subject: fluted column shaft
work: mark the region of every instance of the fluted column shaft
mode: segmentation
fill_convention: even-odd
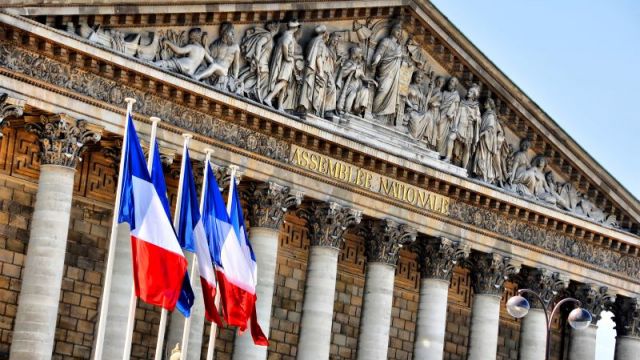
[[[471,332],[469,350],[469,360],[496,359],[499,327],[500,304],[501,298],[499,295],[485,294],[476,294],[474,297],[471,312],[472,317],[471,322]]]
[[[585,329],[579,330],[571,330],[571,335],[569,353],[569,360],[595,360],[596,352],[596,342],[597,326],[593,324]]]
[[[75,171],[84,141],[96,141],[101,138],[98,134],[88,129],[88,124],[83,121],[77,121],[65,115],[56,115],[27,123],[27,129],[37,134],[39,138],[41,167],[38,187],[32,220],[28,248],[25,262],[11,347],[10,358],[14,360],[25,359],[50,359],[52,355],[64,266],[67,238],[70,219]]]
[[[371,220],[363,224],[361,233],[365,240],[365,250],[367,258],[367,263],[364,294],[364,298],[358,343],[357,358],[364,360],[382,360],[387,358],[393,299],[395,268],[398,258],[398,252],[401,247],[414,241],[416,237],[416,231],[408,226],[399,224],[392,220]]]
[[[300,205],[303,196],[301,192],[292,193],[289,187],[279,185],[273,182],[259,184],[250,183],[247,191],[243,192],[243,196],[247,199],[248,204],[249,218],[251,225],[248,236],[253,248],[258,266],[258,275],[256,291],[257,299],[256,307],[258,322],[265,334],[269,337],[272,305],[273,299],[279,240],[279,236],[286,210],[291,207]],[[233,359],[240,360],[265,360],[267,356],[267,348],[263,346],[255,346],[250,336],[235,336]]]
[[[249,237],[254,250],[258,267],[258,282],[256,290],[258,296],[256,306],[258,321],[265,334],[269,337],[271,312],[275,282],[276,265],[277,259],[279,231],[269,228],[261,227],[259,228],[251,228],[249,232]],[[267,356],[267,348],[263,346],[254,346],[251,336],[236,336],[234,346],[233,359],[243,360],[246,359],[256,359],[264,360]]]
[[[301,214],[306,218],[309,229],[310,247],[302,317],[300,327],[300,336],[297,353],[297,359],[306,360],[329,359],[330,349],[337,266],[340,242],[343,241],[343,234],[347,227],[360,221],[361,212],[341,207],[335,203],[324,203],[314,202]]]
[[[616,336],[615,360],[637,360],[640,355],[640,337],[630,336]]]
[[[50,359],[52,354],[63,272],[72,198],[75,169],[66,167],[49,165],[43,165],[41,169],[37,195],[31,225],[31,229],[21,288],[11,349],[11,359]]]
[[[452,241],[443,237],[437,238],[429,237],[417,241],[414,247],[417,251],[421,260],[419,266],[421,274],[420,293],[420,298],[417,321],[416,336],[414,346],[414,359],[430,359],[439,360],[443,359],[447,314],[449,284],[455,264],[469,256],[469,247],[462,242]]]
[[[130,298],[133,287],[131,286],[132,272],[131,249],[131,243],[129,227],[128,223],[118,224],[117,231],[116,246],[114,259],[113,278],[110,293],[105,331],[104,349],[103,357],[106,359],[116,359],[122,356],[125,340],[125,333],[123,330],[127,327],[127,322]]]
[[[422,279],[420,285],[420,295],[414,352],[414,359],[428,359],[441,360],[443,356],[447,314],[449,281],[447,280],[429,278],[427,279]]]
[[[547,326],[546,325],[546,318],[543,310],[539,308],[532,308],[526,316],[522,320],[520,342],[520,360],[545,360]]]
[[[471,333],[468,360],[487,360],[496,358],[499,326],[500,306],[501,297],[503,292],[505,280],[519,271],[519,266],[509,259],[498,254],[473,253],[471,259],[472,267],[471,278],[475,294],[473,300],[472,308]]]

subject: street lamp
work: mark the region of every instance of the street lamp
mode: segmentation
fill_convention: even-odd
[[[530,305],[528,300],[522,296],[524,293],[532,295],[542,303],[547,325],[546,340],[546,352],[545,359],[550,360],[551,321],[553,317],[563,304],[570,302],[576,303],[577,307],[571,311],[568,317],[568,322],[573,329],[580,330],[587,328],[591,324],[592,318],[590,312],[582,308],[579,300],[572,298],[565,298],[559,301],[552,310],[551,315],[548,314],[547,304],[539,294],[529,289],[519,289],[517,295],[513,296],[507,301],[506,308],[508,313],[512,316],[519,319],[527,315],[530,309]]]

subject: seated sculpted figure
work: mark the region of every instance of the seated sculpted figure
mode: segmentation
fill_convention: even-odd
[[[228,22],[223,22],[220,27],[220,38],[211,43],[210,48],[211,60],[209,66],[203,70],[194,75],[195,80],[200,80],[211,77],[215,77],[215,85],[222,89],[226,89],[230,84],[232,88],[236,86],[230,83],[230,78],[235,81],[238,77],[240,58],[240,46],[234,42],[235,32],[232,24]],[[232,73],[228,76],[231,69]]]
[[[424,73],[420,71],[414,72],[405,103],[405,112],[404,116],[409,135],[414,139],[420,141],[425,140],[429,143],[433,134],[434,120],[431,113],[427,111],[428,94],[424,94],[425,89],[424,84]]]
[[[363,116],[368,106],[370,99],[370,85],[377,86],[377,84],[373,79],[366,77],[362,48],[355,46],[349,49],[349,59],[343,63],[338,73],[336,81],[336,85],[339,95],[337,103],[337,110],[338,114],[351,113],[356,115]]]
[[[204,47],[200,42],[202,38],[202,32],[200,28],[192,28],[188,34],[188,44],[181,47],[165,39],[161,41],[176,54],[176,56],[166,60],[155,61],[154,65],[158,66],[167,70],[177,72],[181,74],[193,77],[197,69],[205,60],[210,63],[213,60]]]
[[[573,185],[568,182],[564,183],[560,183],[556,181],[554,176],[552,172],[548,171],[545,175],[547,183],[552,193],[556,198],[556,205],[561,208],[568,211],[575,211],[578,204],[580,195]]]
[[[513,190],[522,195],[535,198],[556,205],[557,200],[547,182],[544,171],[547,165],[547,161],[545,157],[541,155],[537,155],[533,160],[530,167],[520,173],[513,181]]]
[[[515,152],[512,156],[512,161],[511,168],[509,172],[507,180],[509,184],[512,184],[515,178],[519,177],[523,171],[527,169],[529,165],[529,159],[527,153],[530,147],[530,141],[527,139],[522,139],[519,146],[519,150]]]

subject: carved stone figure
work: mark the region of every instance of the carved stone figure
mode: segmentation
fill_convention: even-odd
[[[307,46],[306,55],[306,63],[302,88],[298,110],[301,112],[311,112],[320,116],[324,106],[325,94],[329,80],[325,68],[325,63],[328,51],[326,43],[329,36],[324,25],[319,25],[314,29],[315,35],[311,40]]]
[[[295,65],[295,46],[297,42],[294,34],[298,29],[300,25],[297,21],[293,20],[288,23],[286,30],[279,39],[274,49],[270,65],[270,70],[269,87],[270,91],[267,96],[263,101],[267,106],[272,106],[272,99],[276,96],[278,101],[277,110],[284,111],[283,103],[285,99],[287,87],[292,80],[293,73]]]
[[[608,215],[594,204],[585,196],[583,195],[580,200],[577,206],[575,211],[578,215],[582,215],[595,221],[607,225],[616,225],[616,217],[613,215]]]
[[[556,205],[557,200],[547,182],[544,171],[547,165],[547,161],[545,157],[541,155],[537,155],[533,160],[530,167],[520,173],[513,181],[513,190],[522,195],[535,198]]]
[[[414,139],[420,141],[425,140],[429,144],[433,131],[435,119],[432,117],[432,113],[427,111],[428,94],[424,93],[425,89],[424,82],[424,73],[420,71],[414,72],[407,97],[405,101],[405,119],[407,126],[409,135]]]
[[[283,108],[288,111],[295,111],[298,106],[302,89],[304,78],[304,73],[305,63],[303,49],[299,42],[302,35],[302,29],[298,28],[294,33],[294,64],[292,80],[287,84],[285,99],[283,103]]]
[[[188,34],[188,44],[184,46],[179,46],[165,38],[162,42],[172,51],[174,52],[176,56],[165,60],[160,60],[153,63],[155,65],[168,70],[177,72],[190,77],[193,77],[199,67],[206,60],[208,64],[213,62],[212,57],[208,54],[206,48],[201,44],[202,34],[202,30],[199,28],[192,28]]]
[[[442,102],[442,88],[445,82],[444,77],[438,76],[430,83],[429,92],[430,96],[427,96],[427,111],[433,122],[433,126],[430,134],[427,134],[428,146],[433,149],[437,149],[437,142],[439,134],[442,132],[440,128],[442,123],[440,109]]]
[[[486,182],[493,183],[497,176],[496,172],[497,168],[494,164],[495,161],[500,161],[499,153],[500,151],[498,140],[498,120],[495,111],[495,102],[490,98],[485,101],[484,106],[485,113],[483,113],[478,137],[478,143],[473,160],[472,173]]]
[[[530,141],[527,139],[522,139],[519,146],[519,150],[515,152],[512,156],[511,162],[512,162],[510,171],[509,172],[508,183],[512,184],[515,179],[521,176],[524,171],[526,171],[529,166],[529,159],[527,154],[530,147]]]
[[[471,156],[478,143],[479,131],[479,127],[481,120],[479,105],[477,99],[479,95],[479,87],[474,84],[468,91],[464,100],[460,102],[460,106],[448,133],[444,161],[451,162],[455,153],[461,158],[460,167],[467,169]]]
[[[209,48],[211,59],[209,66],[201,71],[198,71],[193,77],[197,80],[205,79],[210,77],[214,77],[214,85],[221,89],[228,90],[226,89],[235,90],[235,81],[238,77],[239,73],[240,55],[240,46],[234,41],[235,37],[235,32],[232,24],[228,22],[223,22],[220,27],[220,38],[212,42]],[[232,73],[228,74],[231,69]]]
[[[338,32],[334,32],[329,35],[329,37],[327,45],[323,70],[327,81],[325,89],[322,110],[320,116],[332,119],[336,116],[337,92],[335,81],[336,73],[338,69],[340,60],[340,56],[338,53],[338,45],[342,35]]]
[[[269,87],[269,60],[270,62],[273,46],[273,38],[278,32],[280,24],[276,21],[268,21],[264,28],[257,27],[247,30],[240,46],[241,53],[246,61],[248,65],[241,70],[238,82],[241,83],[245,95],[261,102],[263,98],[267,95]]]
[[[436,147],[442,157],[446,155],[446,147],[448,131],[453,124],[456,114],[457,114],[460,102],[460,96],[457,89],[458,85],[458,79],[455,77],[451,77],[448,82],[446,90],[442,92],[440,110],[440,118],[436,133]]]
[[[509,175],[508,172],[508,163],[507,161],[509,156],[512,152],[511,147],[506,141],[505,131],[498,117],[496,117],[496,147],[498,151],[494,154],[494,158],[492,164],[494,168],[495,182],[499,187],[504,187]]]
[[[376,70],[376,79],[378,86],[373,100],[372,109],[373,114],[381,121],[388,124],[390,119],[394,118],[396,111],[400,82],[400,72],[404,56],[402,41],[402,26],[398,23],[392,27],[389,35],[380,41],[374,54],[371,66]]]
[[[561,208],[568,211],[575,211],[579,201],[580,201],[580,196],[578,192],[575,188],[571,183],[560,183],[556,182],[553,172],[549,171],[545,174],[545,178],[551,192],[555,196],[556,200],[556,205]]]
[[[336,84],[339,94],[337,102],[337,110],[338,114],[351,113],[356,115],[363,116],[369,104],[370,98],[370,85],[377,86],[377,82],[365,76],[365,70],[366,72],[363,56],[362,48],[355,46],[349,49],[349,58],[341,66],[336,79]]]

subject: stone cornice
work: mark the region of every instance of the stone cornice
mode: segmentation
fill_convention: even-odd
[[[87,73],[75,69],[73,79],[63,78],[65,71],[50,78],[35,73],[38,69],[15,69],[60,86],[71,86],[71,90],[86,94],[101,101],[120,106],[123,92],[143,91],[154,81],[156,91],[160,87],[158,99],[172,93],[171,100],[186,105],[156,106],[159,102],[152,95],[137,96],[150,105],[140,110],[148,115],[158,115],[157,109],[162,109],[164,117],[179,119],[174,125],[200,133],[286,163],[288,142],[295,141],[305,146],[388,175],[424,188],[431,189],[451,197],[482,211],[525,222],[529,221],[543,228],[562,233],[572,238],[585,240],[589,246],[602,245],[630,257],[636,258],[639,241],[635,236],[603,227],[509,195],[467,179],[443,180],[442,175],[430,168],[413,164],[390,155],[376,154],[377,158],[370,156],[370,149],[329,134],[320,133],[297,121],[279,113],[267,112],[261,107],[209,89],[178,76],[167,74],[134,60],[106,50],[93,47],[60,32],[32,23],[43,35],[52,33],[60,39],[66,39],[65,47],[43,38],[16,31],[8,35],[12,39],[21,39],[23,46],[42,53],[42,57],[30,55],[25,58],[33,61],[54,58],[87,69]],[[179,95],[166,89],[169,84],[149,78],[149,73],[161,79],[170,76],[171,82],[183,86]],[[80,83],[91,78],[93,72],[105,77],[93,84],[102,92],[88,94],[88,83]],[[233,121],[237,124],[224,124],[222,133],[205,128],[209,122],[218,123],[214,118]],[[80,53],[89,50],[121,63],[119,72],[113,63],[100,63],[99,58]],[[259,138],[258,147],[252,148],[244,140],[250,132]],[[199,127],[194,127],[193,120],[203,117]],[[190,114],[187,118],[175,117],[178,112],[182,115],[185,111]],[[121,84],[122,88],[112,92],[114,83]],[[190,110],[200,103],[199,111]],[[126,66],[133,65],[135,70],[127,70]],[[14,68],[19,63],[10,63]],[[110,91],[104,92],[103,85]]]

